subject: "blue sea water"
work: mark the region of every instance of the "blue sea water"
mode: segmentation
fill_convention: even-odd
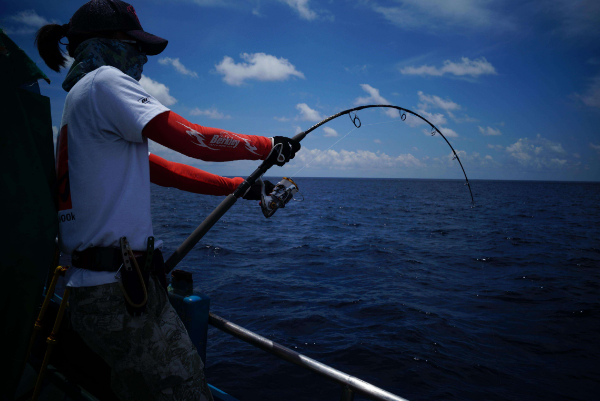
[[[240,200],[177,267],[193,272],[196,287],[211,297],[212,312],[306,355],[410,400],[591,400],[600,398],[600,183],[472,181],[476,207],[472,209],[468,190],[460,180],[414,180],[297,178],[297,182],[306,200],[292,203],[266,220],[256,202]],[[206,374],[211,383],[243,401],[256,400],[334,400],[340,398],[340,387],[212,328],[209,332]],[[152,186],[154,235],[164,241],[164,255],[168,256],[223,199]]]

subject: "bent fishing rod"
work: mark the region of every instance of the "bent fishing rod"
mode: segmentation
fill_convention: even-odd
[[[246,193],[248,189],[264,175],[275,163],[274,161],[264,160],[258,168],[239,185],[234,192],[226,197],[205,219],[194,231],[177,249],[169,258],[166,262],[166,272],[168,273],[179,263],[216,223],[236,202],[241,197]],[[344,115],[348,114],[352,122],[356,128],[360,128],[362,124],[358,117],[357,112],[364,109],[373,108],[391,108],[399,110],[401,120],[405,121],[407,117],[407,113],[416,117],[427,123],[431,128],[431,135],[439,134],[451,148],[453,156],[453,160],[457,160],[461,168],[471,195],[472,205],[474,205],[474,200],[469,181],[463,166],[456,152],[448,140],[436,126],[420,115],[410,110],[398,106],[378,104],[380,105],[365,105],[342,111],[325,119],[311,127],[307,130],[296,135],[292,138],[300,143],[309,133],[332,120]],[[265,212],[265,216],[268,217],[275,211],[273,210],[269,216]],[[290,200],[288,197],[283,204]]]

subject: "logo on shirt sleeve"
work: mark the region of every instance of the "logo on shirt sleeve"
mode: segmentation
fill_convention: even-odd
[[[210,144],[226,148],[236,148],[240,141],[232,137],[229,133],[225,131],[221,131],[218,135],[213,135]]]
[[[232,133],[230,134],[233,135],[242,140],[245,142],[245,149],[252,153],[260,156],[260,154],[255,151],[257,151],[257,147],[252,144],[250,140],[242,137],[236,134]]]
[[[212,150],[220,150],[209,146],[205,143],[206,139],[205,136],[192,128],[185,125],[179,122],[176,122],[188,129],[186,132],[192,139],[192,143],[198,146],[206,148]]]

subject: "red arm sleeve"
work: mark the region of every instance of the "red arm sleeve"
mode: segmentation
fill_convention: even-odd
[[[249,135],[243,135],[215,128],[204,127],[190,122],[172,111],[168,111],[153,118],[144,128],[142,134],[148,138],[160,144],[187,156],[206,161],[263,160],[267,157],[272,147],[271,139],[266,137]]]
[[[151,153],[149,157],[150,167],[150,181],[155,184],[165,187],[172,187],[186,191],[200,194],[215,195],[229,195],[245,180],[240,177],[231,179],[212,174],[196,168],[183,164],[171,162]]]

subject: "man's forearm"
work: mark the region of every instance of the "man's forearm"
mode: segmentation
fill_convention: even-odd
[[[190,157],[207,161],[264,160],[272,149],[272,138],[250,135],[243,135],[216,128],[204,127],[190,122],[172,111],[168,111],[153,118],[145,127],[142,134],[148,138],[164,146]]]
[[[171,187],[193,193],[211,195],[226,195],[230,194],[245,180],[241,177],[233,178],[228,178],[209,173],[194,167],[183,164],[172,162],[151,153],[149,157],[150,169],[150,180],[151,182],[164,187]]]

